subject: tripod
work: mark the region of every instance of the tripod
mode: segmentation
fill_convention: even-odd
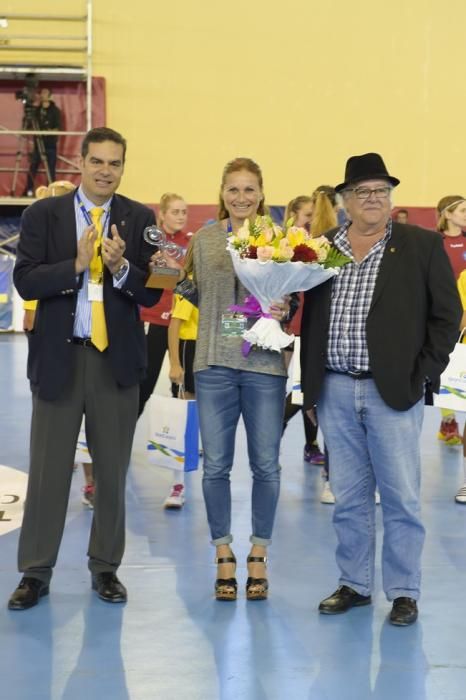
[[[11,196],[15,197],[17,181],[23,155],[27,155],[29,163],[28,173],[31,173],[32,160],[33,156],[28,150],[28,136],[22,134],[18,138],[18,149],[16,155],[11,191]],[[21,129],[26,130],[39,131],[40,127],[34,113],[34,107],[26,103],[24,106],[24,111]],[[36,135],[34,138],[34,149],[37,147],[46,175],[48,185],[52,182],[51,178],[49,165],[42,135]]]

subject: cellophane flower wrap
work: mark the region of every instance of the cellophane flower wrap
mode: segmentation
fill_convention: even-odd
[[[291,219],[284,228],[274,224],[270,216],[259,216],[253,221],[246,220],[241,228],[227,238],[227,249],[230,251],[235,273],[244,286],[259,302],[262,313],[252,327],[244,332],[243,337],[248,345],[279,352],[294,340],[294,336],[284,332],[279,322],[269,316],[268,312],[272,302],[277,301],[292,293],[308,290],[326,281],[339,272],[339,268],[351,260],[331,245],[326,237],[311,238],[305,229],[293,226]],[[251,317],[253,314],[254,300],[248,298],[245,307],[233,307],[234,311],[242,311]]]

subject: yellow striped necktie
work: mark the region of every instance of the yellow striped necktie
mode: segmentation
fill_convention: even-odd
[[[94,245],[94,253],[89,268],[90,281],[103,285],[103,262],[101,252],[101,248],[103,232],[103,224],[102,217],[105,209],[96,207],[90,210],[91,218],[96,230],[97,236]],[[91,340],[97,349],[101,352],[107,348],[108,344],[108,339],[104,307],[103,301],[92,301],[91,314]]]

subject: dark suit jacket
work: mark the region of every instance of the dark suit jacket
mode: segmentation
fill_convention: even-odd
[[[366,324],[367,343],[371,370],[378,389],[385,402],[395,410],[407,410],[423,397],[425,378],[430,380],[434,391],[438,390],[440,375],[448,363],[449,355],[458,337],[462,309],[450,263],[444,250],[441,236],[435,232],[408,225],[393,223],[392,235],[384,251]],[[301,360],[304,407],[309,408],[317,404],[325,372],[331,296],[333,280],[329,281],[305,293],[301,335]],[[338,228],[325,235],[332,240]]]
[[[77,239],[74,203],[74,192],[60,197],[44,199],[31,205],[23,213],[14,276],[15,285],[23,300],[39,299],[34,330],[30,337],[28,364],[28,375],[32,388],[41,398],[51,400],[59,397],[73,371],[73,330],[78,291],[82,283],[82,276],[76,277],[74,268],[77,251]],[[109,346],[106,351],[115,379],[122,386],[136,385],[144,377],[146,365],[146,347],[143,325],[139,318],[138,305],[151,306],[160,299],[161,291],[145,288],[148,262],[154,249],[143,241],[143,228],[154,223],[154,213],[145,206],[120,195],[115,195],[111,207],[110,225],[116,223],[120,235],[126,242],[125,256],[131,264],[129,272],[122,289],[114,289],[111,273],[104,266],[104,300]]]

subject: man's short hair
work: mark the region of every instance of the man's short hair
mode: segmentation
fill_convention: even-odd
[[[114,130],[107,127],[96,127],[87,132],[82,142],[81,149],[81,155],[84,160],[89,150],[89,143],[102,143],[106,141],[111,141],[122,146],[123,150],[123,163],[125,159],[127,143],[122,135]]]

